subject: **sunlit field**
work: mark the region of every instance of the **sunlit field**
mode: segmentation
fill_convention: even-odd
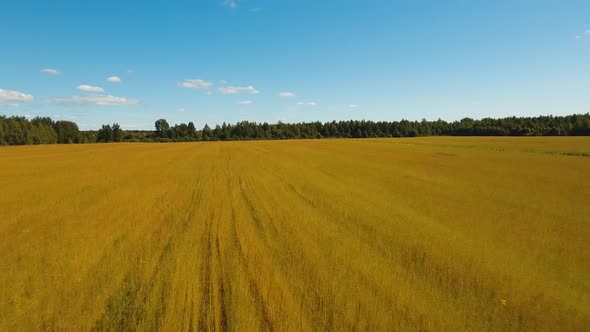
[[[590,324],[590,138],[439,138],[225,142],[158,144],[55,145],[51,146],[0,147],[0,330],[221,330],[499,330],[586,330]]]

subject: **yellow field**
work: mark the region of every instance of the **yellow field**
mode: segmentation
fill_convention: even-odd
[[[124,329],[183,331],[190,330],[501,330],[586,330],[590,324],[590,138],[437,138],[281,141],[156,144],[61,145],[0,148],[0,331]]]

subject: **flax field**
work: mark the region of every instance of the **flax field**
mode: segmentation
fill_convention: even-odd
[[[212,331],[216,330],[267,331],[317,330],[528,331],[583,331],[590,327],[590,137],[455,138],[455,137],[392,139],[353,139],[150,144],[134,143],[0,147],[0,331],[67,330]]]

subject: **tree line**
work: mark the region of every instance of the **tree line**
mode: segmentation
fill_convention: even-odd
[[[80,131],[76,123],[69,121],[55,121],[48,117],[36,117],[31,119],[15,116],[10,117],[0,116],[0,145],[53,144],[124,142],[170,142],[281,139],[359,138],[396,137],[440,136],[590,136],[590,113],[564,116],[512,117],[498,119],[486,118],[479,120],[465,118],[459,121],[448,122],[443,120],[431,121],[363,121],[354,120],[344,121],[296,123],[287,123],[279,122],[274,124],[243,121],[238,123],[217,125],[212,128],[206,124],[201,130],[197,130],[193,122],[170,125],[164,118],[155,121],[155,131],[133,130],[123,130],[118,123],[104,125],[97,131]]]
[[[30,120],[24,117],[7,117],[0,115],[0,145],[17,145],[40,144],[54,144],[58,143],[62,144],[79,143],[93,143],[97,141],[92,132],[86,132],[80,131],[76,123],[69,121],[54,121],[48,117],[36,117]]]

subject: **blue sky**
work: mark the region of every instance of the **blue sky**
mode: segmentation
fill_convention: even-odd
[[[87,1],[19,1],[3,1],[0,7],[0,111],[4,115],[45,116],[76,121],[82,129],[94,129],[105,123],[119,122],[126,129],[152,129],[155,119],[165,118],[171,123],[194,121],[198,127],[242,120],[275,122],[324,121],[354,119],[386,120],[415,119],[447,119],[583,113],[590,110],[590,1],[463,1],[297,0]]]

